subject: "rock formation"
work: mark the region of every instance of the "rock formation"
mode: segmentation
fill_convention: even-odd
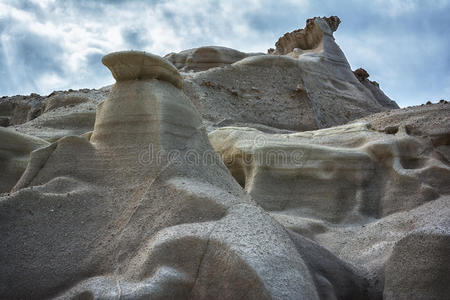
[[[118,297],[164,299],[168,298],[267,299],[290,299],[298,297],[312,299],[331,297],[363,299],[367,296],[365,280],[355,273],[354,269],[315,243],[286,230],[253,202],[233,179],[211,147],[202,126],[201,117],[181,90],[182,78],[173,66],[159,57],[141,52],[120,52],[107,55],[102,59],[117,81],[107,99],[99,105],[93,132],[78,136],[65,137],[50,145],[33,152],[27,168],[10,195],[0,199],[0,261],[2,268],[0,279],[0,296],[7,299],[82,298],[108,299]],[[334,266],[334,272],[325,271],[324,259]]]
[[[5,193],[10,191],[18,181],[27,166],[30,153],[34,150],[48,145],[50,143],[36,137],[26,135],[0,127],[0,193]]]
[[[399,128],[395,134],[375,132],[368,124],[356,123],[317,131],[288,134],[266,134],[258,130],[249,128],[227,127],[218,129],[210,134],[210,139],[213,146],[220,154],[234,176],[252,197],[266,210],[304,217],[311,217],[338,223],[367,222],[367,218],[380,218],[398,211],[408,210],[446,194],[450,193],[450,186],[446,184],[450,174],[450,169],[444,155],[434,147],[432,142],[409,135],[406,128]],[[286,191],[280,195],[280,190]]]
[[[416,299],[440,299],[447,294],[446,284],[442,283],[450,277],[445,272],[450,266],[450,262],[444,252],[449,248],[450,218],[450,166],[449,162],[450,108],[449,104],[438,104],[431,107],[418,107],[377,114],[347,125],[315,131],[286,134],[267,134],[252,128],[224,127],[209,134],[210,141],[235,178],[252,198],[287,228],[310,238],[323,245],[344,260],[362,268],[365,277],[372,281],[373,295],[384,295],[386,299]],[[401,268],[405,276],[400,276],[396,268]],[[424,241],[416,245],[411,244],[419,239]]]
[[[306,25],[304,29],[298,29],[286,34],[279,38],[275,45],[276,49],[269,49],[269,54],[287,55],[292,52],[299,52],[303,53],[315,51],[318,51],[318,48],[323,48],[324,44],[324,35],[329,35],[336,31],[341,22],[338,16],[332,16],[328,18],[326,17],[321,18],[317,17],[306,20]]]
[[[434,299],[446,299],[449,293],[450,177],[450,105],[446,102],[401,109],[382,92],[363,68],[353,72],[333,36],[340,22],[338,17],[309,19],[305,28],[283,35],[269,54],[244,53],[224,47],[201,47],[167,55],[166,59],[140,51],[115,52],[105,56],[102,61],[110,70],[117,83],[99,90],[57,91],[45,97],[37,95],[0,98],[0,126],[0,153],[0,299]]]
[[[381,92],[378,87],[366,86],[356,79],[342,51],[335,42],[332,34],[337,28],[340,20],[336,17],[329,18],[316,18],[308,20],[306,29],[285,35],[277,43],[277,49],[274,54],[250,56],[225,67],[211,69],[201,72],[187,73],[185,77],[184,91],[201,113],[209,131],[217,127],[229,125],[269,127],[299,131],[318,129],[343,124],[351,120],[357,119],[372,113],[399,107]]]
[[[0,100],[0,127],[6,127],[12,125],[22,124],[35,118],[40,115],[43,109],[43,97],[42,97],[34,93],[28,96],[22,96],[18,95],[10,97],[3,96]]]
[[[46,98],[41,100],[41,112],[39,116],[25,123],[15,125],[10,127],[21,133],[38,137],[53,142],[65,136],[74,135],[79,135],[93,130],[97,106],[101,102],[105,99],[109,92],[110,87],[106,87],[98,90],[91,90],[85,89],[78,91],[54,92]]]
[[[167,59],[179,69],[184,80],[183,91],[201,114],[208,132],[220,127],[233,125],[254,127],[269,132],[278,129],[299,131],[312,130],[344,124],[350,121],[375,113],[398,107],[396,103],[389,99],[374,82],[360,77],[356,78],[339,46],[334,42],[333,31],[337,30],[340,21],[337,17],[309,19],[305,28],[286,35],[277,42],[277,50],[274,55],[266,55],[259,53],[245,53],[229,48],[214,46],[196,48],[166,55]],[[92,129],[95,116],[95,106],[106,97],[110,87],[95,91],[73,91],[65,94],[57,93],[39,104],[33,120],[24,124],[12,123],[19,132],[36,136],[52,141],[70,134],[77,135]]]
[[[181,71],[202,71],[216,67],[223,67],[231,64],[250,56],[259,55],[255,53],[244,53],[240,51],[229,48],[216,46],[208,46],[206,47],[202,47],[185,50],[178,53],[170,53],[163,57],[168,60]]]

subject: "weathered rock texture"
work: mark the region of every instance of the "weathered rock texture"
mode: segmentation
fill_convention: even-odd
[[[450,166],[449,162],[450,108],[449,104],[437,104],[432,106],[417,107],[378,114],[348,125],[315,131],[287,134],[269,134],[250,128],[227,127],[218,129],[209,135],[212,144],[234,176],[252,198],[280,222],[292,230],[315,240],[343,259],[359,267],[372,282],[374,295],[384,294],[387,299],[419,299],[442,299],[447,292],[447,286],[443,282],[450,279],[444,270],[450,269],[450,262],[444,253],[448,247],[450,232]],[[423,243],[411,246],[416,239],[423,239]],[[400,265],[402,272],[393,271]]]
[[[99,105],[93,132],[78,136],[65,137],[50,145],[33,152],[27,168],[11,194],[0,198],[0,265],[0,299],[84,298],[107,299],[117,298],[138,299],[146,298],[159,299],[191,298],[196,299],[338,299],[365,299],[369,296],[365,281],[353,268],[313,242],[288,231],[253,202],[235,181],[212,148],[202,127],[201,117],[181,90],[181,76],[171,64],[156,56],[139,52],[121,52],[107,55],[102,59],[117,80],[108,98]],[[326,269],[333,265],[333,272]]]
[[[15,131],[3,128],[0,128],[0,193],[9,192],[17,182],[23,173],[28,163],[30,153],[34,150],[48,145],[49,143],[44,140],[31,136],[18,133]]]
[[[35,118],[41,114],[43,110],[44,97],[36,94],[32,94],[28,96],[20,96],[20,95],[9,97],[4,96],[0,100],[0,127],[6,127],[12,125],[22,124]]]
[[[21,133],[41,138],[51,142],[55,141],[65,136],[74,135],[79,135],[93,130],[97,105],[107,97],[110,87],[106,87],[98,90],[91,90],[85,89],[77,91],[55,92],[42,101],[42,106],[40,115],[25,123],[8,127]]]
[[[449,294],[450,180],[450,105],[445,103],[400,109],[384,94],[363,69],[352,71],[332,35],[339,25],[338,17],[309,19],[305,28],[282,36],[270,55],[255,55],[221,47],[202,47],[168,55],[167,59],[136,51],[113,53],[102,58],[116,80],[116,84],[98,90],[58,91],[44,97],[37,95],[0,98],[0,125],[9,127],[0,129],[0,299],[447,299]]]
[[[213,146],[223,157],[231,171],[252,197],[266,210],[290,213],[305,217],[314,217],[332,222],[365,222],[365,217],[380,218],[397,211],[408,210],[450,192],[448,181],[450,177],[450,168],[443,156],[430,142],[409,135],[402,128],[394,135],[372,131],[368,125],[357,123],[318,131],[288,134],[265,134],[255,129],[231,127],[218,129],[210,134],[210,139]],[[279,189],[287,191],[280,196]]]
[[[203,47],[186,50],[179,53],[171,53],[165,56],[180,70],[184,81],[183,90],[200,113],[204,121],[205,128],[209,132],[218,127],[234,125],[249,126],[268,132],[278,129],[299,131],[312,130],[338,125],[375,113],[399,107],[379,89],[378,84],[352,72],[346,58],[334,40],[333,31],[337,30],[340,21],[337,17],[309,19],[305,28],[285,35],[278,41],[276,55],[266,55],[259,53],[245,53],[229,48],[214,46]],[[52,141],[67,135],[78,135],[93,129],[96,105],[105,99],[111,87],[106,87],[100,90],[85,90],[53,93],[46,99],[41,97],[33,102],[35,108],[26,110],[27,117],[18,117],[23,110],[16,108],[12,114],[12,102],[17,103],[15,107],[29,106],[29,100],[8,98],[0,103],[0,124],[15,125],[17,131]],[[12,115],[21,121],[10,121]]]
[[[202,47],[185,50],[178,53],[171,53],[166,55],[165,58],[181,71],[203,71],[212,68],[226,66],[250,56],[259,55],[256,53],[244,53],[230,48],[215,46],[205,46],[207,47]]]
[[[297,131],[311,130],[338,125],[376,112],[399,107],[374,86],[367,87],[356,78],[340,48],[335,42],[332,34],[339,22],[332,18],[317,18],[307,21],[307,29],[285,36],[277,43],[279,51],[274,52],[281,55],[261,55],[248,57],[224,67],[210,69],[205,71],[185,74],[184,90],[205,119],[208,131],[215,127],[234,125],[266,126]],[[304,44],[303,48],[297,48]]]
[[[379,88],[379,84],[375,81],[372,81],[368,79],[369,75],[365,69],[359,68],[353,72],[357,78],[366,88],[370,90],[379,103],[386,107],[394,108],[399,108],[395,102],[385,95],[383,91]]]
[[[295,51],[302,53],[313,51],[320,51],[323,46],[324,36],[325,34],[329,34],[336,31],[341,22],[338,16],[332,16],[328,18],[326,17],[321,18],[317,17],[306,20],[306,25],[304,29],[298,29],[286,34],[279,38],[275,45],[276,49],[269,49],[268,53],[272,54],[285,55]],[[325,23],[328,25],[329,30],[323,30]]]

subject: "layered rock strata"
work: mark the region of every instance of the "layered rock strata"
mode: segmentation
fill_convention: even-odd
[[[449,256],[444,254],[448,249],[450,233],[450,187],[449,140],[450,132],[449,105],[444,103],[377,114],[347,125],[314,131],[285,134],[268,134],[252,128],[224,127],[209,134],[211,143],[238,182],[243,186],[248,194],[284,226],[314,240],[344,260],[358,267],[372,283],[372,294],[387,299],[438,299],[445,298],[449,276],[445,272],[450,266]]]

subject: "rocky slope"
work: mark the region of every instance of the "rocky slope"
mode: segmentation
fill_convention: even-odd
[[[0,120],[5,128],[0,128],[0,214],[0,299],[402,299],[446,299],[449,293],[450,237],[450,104],[444,103],[401,109],[382,92],[363,69],[352,71],[332,35],[340,23],[339,17],[309,19],[305,28],[283,35],[269,54],[245,53],[222,47],[203,47],[170,54],[164,58],[137,51],[112,53],[102,58],[117,83],[99,90],[57,91],[46,97],[36,95],[0,98]]]
[[[374,115],[351,124],[315,131],[284,134],[265,133],[252,128],[238,127],[223,127],[209,134],[212,145],[221,156],[231,173],[251,197],[285,227],[310,238],[327,248],[344,260],[360,267],[363,277],[370,279],[374,294],[381,298],[383,292],[387,299],[433,299],[441,299],[448,292],[443,281],[449,279],[446,271],[450,265],[448,255],[443,254],[450,247],[450,165],[449,160],[450,104],[436,104],[430,106],[410,108]],[[406,275],[400,275],[394,270],[400,264]],[[421,281],[415,272],[422,274],[426,283]],[[418,239],[424,239],[418,244],[411,242]]]

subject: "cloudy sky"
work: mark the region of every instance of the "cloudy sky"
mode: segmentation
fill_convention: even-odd
[[[378,81],[386,94],[402,106],[421,104],[429,100],[450,99],[450,0],[339,0],[280,0],[276,1],[258,0],[225,0],[221,1],[189,0],[118,1],[110,0],[0,0],[0,95],[28,94],[34,92],[44,95],[56,90],[86,88],[97,88],[114,82],[110,73],[101,63],[101,57],[108,52],[131,49],[143,50],[160,55],[204,45],[219,45],[250,52],[266,52],[283,33],[304,27],[307,17],[338,15],[342,22],[334,37],[343,50],[353,69],[363,67],[370,73],[370,79]]]

